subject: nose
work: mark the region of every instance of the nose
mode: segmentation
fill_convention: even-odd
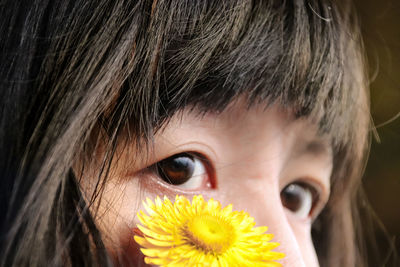
[[[269,204],[263,205],[258,206],[254,216],[257,224],[264,225],[268,226],[268,233],[272,233],[274,237],[272,241],[277,242],[281,245],[274,250],[285,253],[285,258],[282,259],[281,262],[284,266],[297,266],[302,267],[309,266],[316,266],[312,265],[306,264],[306,260],[302,250],[301,246],[309,246],[303,241],[299,240],[290,223],[284,210],[276,204],[280,204],[280,198],[279,201],[273,202],[269,202]],[[265,212],[267,211],[273,211],[271,212]]]
[[[312,241],[310,235],[310,226],[306,223],[299,221],[284,208],[281,203],[279,186],[272,184],[254,185],[248,186],[243,185],[236,187],[239,192],[230,192],[231,201],[234,205],[235,209],[247,211],[255,220],[257,226],[268,226],[267,233],[271,233],[274,237],[270,242],[277,242],[281,245],[273,250],[275,251],[282,252],[286,255],[280,262],[285,266],[301,267],[305,266],[310,267],[314,267],[319,266]]]

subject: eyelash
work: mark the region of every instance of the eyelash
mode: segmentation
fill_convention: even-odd
[[[209,160],[202,154],[194,152],[183,152],[171,156],[156,163],[148,168],[166,183],[185,190],[194,191],[208,189],[216,189],[215,170]],[[311,218],[315,217],[316,213],[316,207],[320,206],[320,197],[319,190],[311,183],[297,180],[287,185],[281,190],[280,194],[282,205],[288,210],[296,216],[302,219]],[[188,169],[189,164],[191,167]]]

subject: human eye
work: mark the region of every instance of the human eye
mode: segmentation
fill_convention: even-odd
[[[212,188],[215,183],[211,166],[207,158],[200,154],[192,152],[185,152],[183,153],[179,153],[162,160],[156,163],[151,167],[156,175],[166,183],[176,186],[182,189],[191,190],[196,190]]]
[[[280,193],[282,205],[291,212],[297,217],[301,219],[305,219],[315,217],[315,209],[319,204],[319,199],[320,199],[318,191],[314,186],[309,184],[305,182],[295,182],[287,185]]]

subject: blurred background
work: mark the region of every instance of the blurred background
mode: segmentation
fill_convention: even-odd
[[[382,240],[378,244],[387,261],[378,266],[392,266],[395,249],[400,255],[400,0],[355,0],[356,6],[360,17],[364,41],[368,59],[371,82],[370,86],[372,117],[376,127],[377,138],[373,136],[370,155],[364,178],[365,190],[370,203],[388,232],[388,237],[394,246],[389,246],[381,234]]]

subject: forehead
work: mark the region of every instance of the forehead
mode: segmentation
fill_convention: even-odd
[[[243,101],[235,101],[228,106],[223,112],[217,113],[209,113],[201,114],[193,109],[185,109],[175,114],[167,124],[156,135],[156,142],[167,142],[171,148],[183,142],[183,140],[198,140],[209,141],[214,145],[218,147],[227,147],[248,146],[251,154],[251,150],[256,150],[258,145],[267,145],[272,142],[278,142],[287,148],[288,157],[294,157],[306,154],[320,157],[325,156],[330,158],[332,155],[331,139],[326,135],[320,134],[317,124],[306,118],[302,118],[296,119],[290,111],[284,109],[278,104],[267,106],[259,104],[250,107]]]

